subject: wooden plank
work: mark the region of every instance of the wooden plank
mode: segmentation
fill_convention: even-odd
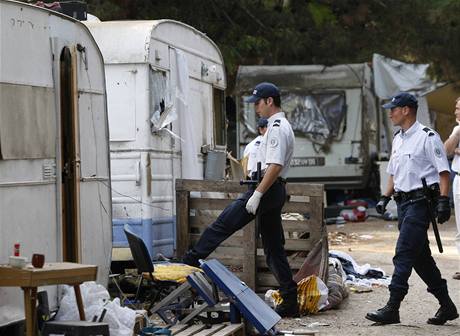
[[[230,193],[239,193],[247,191],[247,186],[241,186],[238,181],[233,181],[221,180],[217,181],[205,180],[196,180],[176,179],[176,190],[183,191],[219,192]]]
[[[302,265],[304,261],[304,258],[296,258],[293,260],[288,257],[288,261],[290,266],[292,270],[298,270]],[[256,261],[257,259],[257,268],[268,268],[268,266],[266,262],[265,256],[257,256]]]
[[[173,326],[168,329],[170,330],[172,335],[175,335],[188,328],[190,326],[182,324],[181,324],[177,324]]]
[[[284,231],[295,232],[309,232],[313,230],[317,230],[318,228],[318,224],[312,220],[308,219],[309,220],[282,220],[282,223]]]
[[[176,225],[177,229],[176,234],[176,249],[175,253],[177,258],[181,258],[189,248],[190,241],[189,240],[189,234],[190,230],[189,225],[189,191],[176,191]]]
[[[289,181],[286,185],[287,193],[289,195],[296,195],[313,196],[317,196],[323,198],[323,194],[324,188],[322,184],[299,183],[289,183]]]
[[[288,202],[287,202],[286,202],[282,210],[283,213],[297,213],[306,214],[306,213],[310,214],[310,219],[311,217],[312,219],[311,212],[312,208],[311,207],[311,203]]]
[[[254,290],[255,290],[256,286],[256,276],[255,278],[256,271],[257,235],[256,228],[256,224],[254,220],[244,227],[243,232],[244,232],[242,241],[243,243],[243,269],[244,273],[243,280],[247,286]]]
[[[202,198],[190,198],[189,203],[190,201],[190,209],[209,210],[222,210],[230,204],[233,200],[234,199],[222,199]]]
[[[310,251],[316,242],[309,238],[307,239],[285,239],[285,250],[290,251]],[[258,248],[263,248],[261,240],[259,238],[258,243]]]
[[[214,324],[216,325],[212,325],[211,328],[205,329],[194,335],[197,336],[207,336],[214,335],[216,332],[221,330],[227,326],[224,324]]]
[[[202,330],[205,329],[206,326],[202,324],[194,324],[196,325],[192,325],[188,328],[176,334],[178,336],[191,336],[196,334]]]
[[[216,336],[222,336],[239,335],[244,335],[243,324],[231,324],[214,334]]]
[[[232,247],[243,248],[243,241],[242,237],[234,236],[232,235],[220,244],[220,246],[225,247]],[[190,240],[192,244],[194,244],[198,241],[201,236],[201,234],[189,234]]]

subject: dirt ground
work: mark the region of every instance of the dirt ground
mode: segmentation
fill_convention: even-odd
[[[409,292],[401,306],[401,324],[379,326],[364,318],[366,313],[381,307],[388,301],[388,288],[375,288],[372,292],[364,293],[351,293],[338,310],[332,310],[296,319],[284,319],[276,326],[281,330],[306,329],[318,330],[321,336],[338,335],[343,336],[354,335],[352,336],[364,335],[368,336],[407,335],[415,336],[422,335],[430,335],[445,336],[460,335],[460,319],[450,321],[443,326],[433,326],[426,323],[427,318],[432,317],[438,308],[437,300],[426,291],[426,286],[414,271],[409,281],[410,287]],[[366,222],[356,223],[347,223],[340,227],[333,225],[328,225],[328,232],[338,231],[353,236],[369,235],[368,240],[356,239],[346,239],[339,245],[330,245],[329,249],[344,251],[353,257],[359,265],[367,263],[374,267],[381,267],[388,275],[393,272],[392,258],[398,233],[397,228],[397,222],[391,222],[370,218]],[[460,271],[460,259],[454,245],[454,239],[456,231],[454,219],[452,216],[449,222],[439,227],[444,249],[443,255],[438,252],[432,230],[429,231],[430,245],[435,259],[443,276],[447,281],[451,297],[460,311],[460,280],[453,280],[452,276],[456,271]]]

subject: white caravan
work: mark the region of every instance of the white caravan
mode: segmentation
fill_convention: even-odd
[[[142,236],[152,256],[160,253],[171,257],[174,249],[175,225],[175,178],[223,178],[226,139],[225,120],[225,96],[226,80],[223,59],[218,47],[206,35],[183,23],[170,20],[153,21],[86,22],[99,46],[104,57],[107,86],[112,177],[113,229],[113,246],[118,248],[114,250],[113,258],[119,260],[131,259],[123,229],[125,223],[131,224],[134,230]]]
[[[96,43],[86,27],[69,17],[24,3],[0,0],[0,264],[8,263],[9,256],[13,255],[13,245],[20,242],[20,254],[30,260],[33,253],[43,253],[48,261],[72,261],[98,265],[98,282],[107,285],[111,254],[111,210],[108,130],[103,59]],[[22,320],[24,316],[22,291],[18,288],[0,287],[0,327]],[[57,304],[56,286],[47,287],[51,308]]]

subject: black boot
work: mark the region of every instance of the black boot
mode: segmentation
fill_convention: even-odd
[[[384,324],[391,324],[400,323],[399,308],[399,304],[393,303],[389,301],[384,307],[377,310],[373,312],[367,313],[366,318],[367,319],[377,323]]]
[[[277,306],[276,306],[275,310],[277,314],[284,318],[285,317],[299,317],[299,313],[297,299],[297,293],[292,293],[294,294],[290,294],[283,296],[283,300],[282,303]]]
[[[447,301],[442,303],[440,308],[439,308],[434,317],[428,319],[426,323],[436,325],[441,325],[445,324],[448,320],[453,320],[459,317],[457,310],[455,305],[450,298]]]
[[[196,255],[196,254],[193,250],[189,250],[182,258],[182,263],[187,264],[187,265],[200,268],[199,258]]]

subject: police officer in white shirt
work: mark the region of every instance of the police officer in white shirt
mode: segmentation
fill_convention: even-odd
[[[257,212],[258,218],[258,230],[262,239],[267,265],[279,283],[283,302],[276,307],[276,312],[283,317],[289,317],[298,316],[297,293],[297,285],[293,280],[291,268],[288,263],[284,246],[284,232],[281,219],[281,211],[286,199],[285,180],[293,153],[294,141],[294,134],[290,125],[281,109],[280,91],[273,83],[260,83],[255,88],[252,95],[246,102],[254,103],[256,112],[259,116],[268,119],[268,127],[260,145],[258,156],[263,172],[263,178],[258,186],[251,186],[244,195],[227,206],[214,223],[207,227],[196,244],[183,258],[184,263],[195,266],[199,265],[198,260],[206,258],[211,253],[228,237],[254,219]]]
[[[262,117],[257,121],[257,128],[259,135],[248,144],[245,148],[243,154],[243,158],[247,158],[247,168],[245,169],[247,172],[249,177],[251,177],[251,174],[257,172],[258,152],[264,136],[267,130],[268,120]]]
[[[431,254],[427,232],[430,222],[429,215],[421,178],[425,178],[432,194],[431,199],[436,206],[438,221],[441,225],[450,218],[449,189],[449,166],[442,142],[438,134],[429,128],[422,125],[416,119],[418,104],[416,97],[408,93],[400,93],[382,107],[390,110],[389,116],[393,124],[402,128],[395,135],[392,146],[392,152],[386,173],[390,175],[386,190],[376,208],[378,212],[383,214],[392,194],[397,204],[399,235],[393,260],[394,270],[390,286],[390,299],[384,307],[366,315],[367,319],[383,324],[400,323],[399,310],[400,304],[408,291],[408,280],[413,269],[427,285],[427,290],[438,299],[440,306],[434,317],[428,319],[427,323],[440,325],[459,316],[456,308],[449,296],[446,282],[443,278]]]
[[[456,99],[455,111],[454,112],[456,119],[456,121],[459,125],[455,126],[451,134],[444,144],[446,152],[449,156],[453,156],[453,159],[451,168],[455,175],[453,183],[453,194],[455,210],[455,217],[457,229],[457,233],[455,239],[458,254],[460,254],[460,97]],[[453,279],[460,280],[460,270],[453,275]]]

